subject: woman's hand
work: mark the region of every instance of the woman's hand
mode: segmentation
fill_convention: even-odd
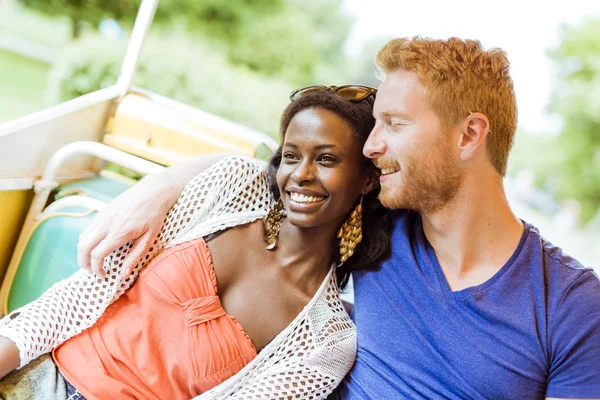
[[[168,178],[158,174],[143,179],[137,184],[117,197],[102,210],[79,236],[78,248],[78,263],[80,267],[100,275],[104,275],[103,265],[104,259],[116,249],[129,242],[133,242],[133,247],[129,252],[123,264],[123,275],[128,275],[148,250],[161,229],[165,216],[176,201],[182,189],[181,184],[173,184]]]
[[[80,267],[104,277],[103,263],[105,258],[115,250],[128,242],[133,241],[133,246],[123,264],[123,276],[127,276],[138,263],[148,250],[159,233],[166,215],[175,203],[189,180],[222,159],[235,154],[228,153],[216,153],[211,155],[201,156],[181,164],[169,168],[159,173],[147,176],[137,184],[120,195],[104,208],[80,235],[78,245],[78,263]]]

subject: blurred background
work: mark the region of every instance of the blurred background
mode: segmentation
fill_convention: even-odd
[[[360,83],[377,86],[373,73],[373,58],[379,48],[392,37],[417,35],[444,38],[455,36],[480,39],[485,47],[501,47],[509,53],[519,106],[519,129],[505,184],[516,215],[539,227],[542,235],[579,260],[600,272],[600,2],[595,0],[475,2],[466,0],[414,2],[391,0],[161,0],[134,83],[141,87],[276,136],[279,116],[288,101],[289,92],[298,87],[313,84]],[[115,83],[140,0],[0,0],[0,124]]]

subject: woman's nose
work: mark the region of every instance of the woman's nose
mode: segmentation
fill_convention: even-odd
[[[314,168],[312,164],[309,160],[305,160],[298,164],[298,166],[294,170],[292,174],[292,178],[295,182],[299,184],[312,181],[315,179],[315,173]]]

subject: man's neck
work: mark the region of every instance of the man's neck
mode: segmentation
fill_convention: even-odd
[[[486,184],[466,180],[457,195],[444,209],[431,213],[422,213],[424,234],[434,250],[441,268],[452,291],[456,291],[484,283],[497,273],[510,258],[517,247],[524,229],[523,223],[512,213],[505,195],[502,180],[499,176],[496,180],[488,180]]]

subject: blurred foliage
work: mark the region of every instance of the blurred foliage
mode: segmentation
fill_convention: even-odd
[[[39,89],[45,87],[50,66],[44,63],[0,49],[0,123],[22,116],[41,109],[45,106],[44,102]]]
[[[558,47],[549,52],[550,57],[554,60],[558,78],[558,83],[554,89],[550,106],[550,110],[561,115],[564,121],[564,127],[545,155],[548,167],[553,173],[547,177],[547,183],[552,186],[560,198],[574,198],[581,204],[582,220],[589,221],[600,209],[600,39],[600,20],[587,20],[575,27],[562,27],[562,40]]]
[[[288,96],[293,87],[283,79],[256,74],[244,66],[233,66],[222,56],[200,41],[177,37],[164,38],[150,37],[147,42],[133,84],[187,104],[221,116],[276,136],[280,114],[288,101]],[[125,51],[126,42],[90,36],[75,41],[65,48],[64,53],[51,72],[49,95],[52,102],[64,101],[115,84]]]
[[[531,169],[535,174],[535,180],[536,186],[543,186],[555,195],[557,182],[557,176],[556,171],[560,169],[560,159],[559,150],[555,143],[557,137],[538,134],[533,135],[522,131],[518,131],[515,137],[514,147],[509,156],[508,173],[509,176],[516,176],[519,171],[523,169]]]
[[[315,61],[319,59],[318,50],[314,39],[311,34],[311,24],[308,17],[301,14],[296,15],[290,11],[263,19],[259,28],[253,24],[246,24],[240,27],[241,34],[229,46],[229,58],[234,64],[247,66],[254,71],[270,75],[279,75],[292,82],[302,85],[306,84],[312,80]]]
[[[343,45],[353,21],[341,13],[342,0],[323,0],[315,3],[298,0],[162,0],[159,5],[150,39],[145,43],[139,68],[134,81],[135,85],[274,135],[277,131],[280,114],[288,102],[288,94],[296,87],[318,83],[329,84],[343,84],[348,70],[343,52]],[[126,40],[116,41],[88,34],[64,47],[64,53],[52,70],[49,85],[50,102],[64,101],[115,83],[125,51]],[[111,0],[106,2],[57,0],[48,4],[34,0],[19,0],[29,5],[50,10],[52,6],[66,10],[68,2],[74,8],[90,9],[89,14],[78,12],[77,16],[94,25],[104,18],[113,17],[126,26],[132,22],[140,0]],[[91,11],[97,7],[96,15]]]
[[[321,0],[317,2],[297,0],[161,0],[157,9],[153,24],[161,30],[202,38],[220,49],[231,63],[245,66],[254,71],[268,75],[277,75],[286,79],[296,86],[311,84],[324,72],[316,65],[325,63],[339,68],[344,66],[343,45],[352,24],[352,19],[341,14],[342,0]],[[127,29],[132,26],[142,0],[18,0],[24,5],[48,14],[69,17],[73,28],[73,37],[78,38],[84,23],[96,28],[103,19],[114,18]],[[326,74],[331,77],[338,77],[337,74]]]
[[[162,0],[157,10],[155,19],[156,23],[165,23],[183,17],[192,25],[197,23],[205,27],[206,32],[213,32],[215,36],[233,36],[238,26],[243,22],[277,10],[282,7],[283,0]],[[70,17],[72,23],[73,37],[78,38],[82,23],[86,22],[94,26],[104,19],[112,18],[126,25],[132,26],[142,0],[18,0],[26,6],[51,15]]]

